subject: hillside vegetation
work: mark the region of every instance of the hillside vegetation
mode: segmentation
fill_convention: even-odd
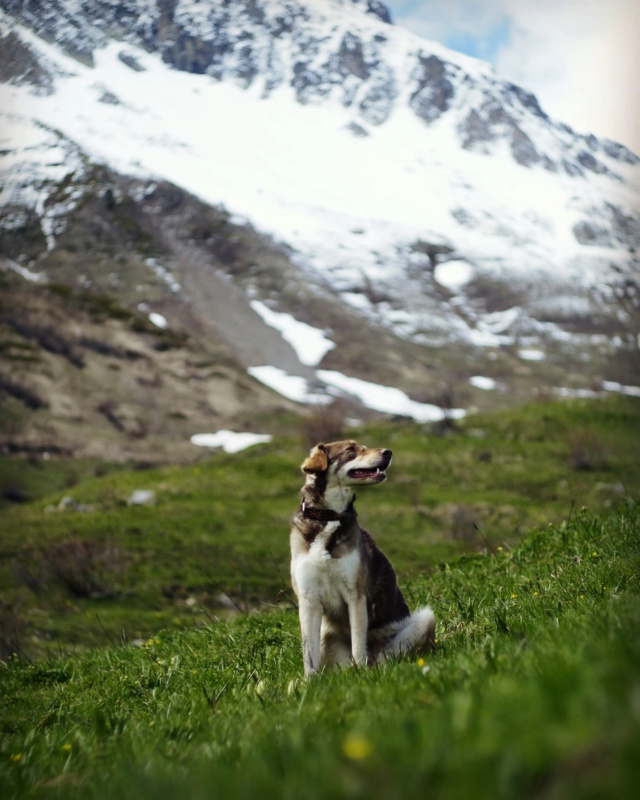
[[[181,326],[159,327],[150,321],[148,310],[159,307],[151,301],[140,309],[126,298],[103,293],[99,285],[87,290],[69,283],[31,283],[4,268],[0,257],[0,448],[11,453],[61,455],[117,462],[192,462],[196,456],[188,438],[194,433],[248,425],[248,420],[269,418],[269,431],[278,432],[278,421],[300,413],[293,404],[248,376],[223,338],[213,332],[198,330],[197,320],[192,320],[188,334]],[[174,308],[159,305],[173,320]],[[134,271],[121,267],[132,281]],[[78,263],[67,268],[78,272]]]
[[[290,604],[288,530],[302,480],[299,470],[308,442],[283,436],[238,454],[213,453],[209,460],[186,466],[121,470],[87,461],[0,459],[0,481],[6,489],[19,488],[23,497],[47,496],[3,510],[0,549],[0,654],[23,652],[30,658],[116,641],[148,638],[162,628],[207,624],[214,618],[252,609]],[[409,587],[460,553],[493,553],[516,544],[530,529],[572,520],[583,506],[596,513],[640,496],[640,401],[616,396],[609,400],[536,405],[496,415],[473,415],[449,435],[435,435],[432,429],[407,422],[387,423],[346,432],[369,445],[390,447],[395,455],[385,485],[360,491],[357,506],[362,524],[370,528],[396,567],[402,585]],[[135,490],[153,491],[154,504],[141,506],[128,503]]]
[[[236,621],[208,623],[200,629],[160,633],[136,645],[115,642],[104,648],[32,662],[20,653],[0,665],[0,785],[3,797],[154,798],[400,798],[632,798],[640,785],[639,560],[640,507],[624,502],[618,510],[598,517],[582,509],[567,521],[530,534],[515,548],[503,546],[448,563],[411,582],[411,601],[431,601],[438,619],[436,652],[425,660],[406,658],[366,670],[336,670],[303,683],[297,620],[293,608],[241,616]]]
[[[438,620],[436,653],[424,658],[404,658],[365,670],[336,670],[304,683],[296,609],[288,587],[287,529],[300,481],[298,467],[306,446],[301,439],[280,439],[233,456],[220,453],[191,466],[123,470],[81,461],[25,461],[5,456],[0,475],[5,485],[18,477],[31,502],[4,509],[0,550],[1,627],[4,655],[0,665],[0,793],[3,798],[292,798],[632,798],[640,785],[639,574],[640,402],[625,397],[604,401],[538,405],[502,414],[471,417],[449,436],[400,421],[352,432],[360,440],[393,448],[395,455],[387,484],[359,494],[360,515],[393,560],[411,606],[430,602]],[[127,502],[136,489],[153,490],[156,504],[138,507]]]

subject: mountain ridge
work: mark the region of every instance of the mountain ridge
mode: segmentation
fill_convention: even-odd
[[[260,78],[263,82],[262,95],[266,98],[282,84],[288,84],[302,103],[323,98],[335,89],[343,92],[341,102],[346,106],[356,105],[363,119],[375,126],[387,120],[394,101],[403,99],[398,72],[407,65],[395,64],[383,48],[387,43],[386,27],[391,27],[409,51],[410,73],[409,103],[416,115],[429,124],[456,102],[456,73],[463,70],[486,83],[483,90],[489,98],[458,123],[462,147],[479,149],[507,132],[512,136],[512,157],[524,165],[536,163],[554,171],[562,167],[573,175],[585,171],[608,173],[609,169],[597,155],[637,165],[639,157],[620,143],[590,135],[575,135],[581,147],[573,162],[557,163],[545,153],[539,153],[529,135],[518,127],[519,106],[549,122],[534,94],[514,84],[497,78],[488,64],[424,40],[392,24],[390,11],[379,0],[324,0],[320,2],[288,0],[237,0],[233,3],[192,3],[185,0],[166,0],[152,4],[131,0],[124,2],[90,2],[84,4],[92,19],[74,13],[75,0],[52,0],[45,14],[33,0],[2,0],[5,10],[82,62],[94,66],[94,52],[115,35],[124,42],[140,45],[149,52],[159,52],[164,62],[181,71],[209,75],[219,80],[231,78],[247,89]],[[575,134],[568,124],[554,123],[556,135]],[[329,31],[334,42],[328,53],[321,47],[329,38],[324,31]],[[364,92],[359,84],[371,84]],[[288,49],[279,45],[289,39]],[[504,111],[510,105],[514,113]]]
[[[529,91],[497,79],[488,66],[394,27],[382,3],[237,0],[223,3],[54,1],[38,16],[38,3],[3,0],[1,5],[0,91],[5,109],[2,150],[1,245],[19,268],[80,288],[87,282],[133,309],[149,304],[146,285],[173,326],[224,337],[240,368],[271,365],[308,384],[308,393],[337,390],[322,384],[331,371],[406,390],[415,399],[430,402],[454,383],[463,405],[492,402],[467,382],[480,371],[519,400],[534,390],[553,391],[564,378],[574,390],[625,377],[615,359],[633,354],[633,309],[623,320],[615,295],[637,276],[633,253],[639,243],[637,157],[622,145],[579,134],[549,118]],[[315,327],[335,344],[317,365],[306,364],[250,306],[254,300]],[[104,255],[116,221],[120,232]],[[538,365],[518,353],[540,353]]]

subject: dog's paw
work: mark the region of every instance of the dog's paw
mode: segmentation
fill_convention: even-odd
[[[304,675],[304,680],[310,680],[314,678],[315,676],[320,674],[320,671],[314,668],[310,668],[305,670]]]

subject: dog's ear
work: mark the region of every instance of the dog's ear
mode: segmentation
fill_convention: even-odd
[[[301,466],[302,471],[307,474],[317,473],[325,471],[328,467],[328,459],[325,447],[323,444],[317,444],[312,450],[308,458],[303,463]]]

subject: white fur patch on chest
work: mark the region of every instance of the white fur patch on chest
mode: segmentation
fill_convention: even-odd
[[[327,523],[322,531],[315,539],[307,552],[297,554],[290,565],[298,593],[307,597],[316,598],[327,611],[340,609],[355,590],[361,568],[360,553],[356,548],[340,558],[332,558],[326,548],[331,536],[341,523],[334,521]]]

